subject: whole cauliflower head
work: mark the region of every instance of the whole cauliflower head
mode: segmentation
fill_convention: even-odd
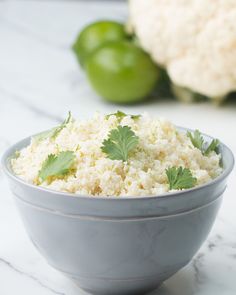
[[[231,92],[236,90],[236,4],[235,0],[130,0],[130,19],[131,25],[140,42],[142,47],[147,51],[158,64],[165,67],[171,80],[177,85],[185,87],[202,94],[214,98],[219,98],[224,96]]]

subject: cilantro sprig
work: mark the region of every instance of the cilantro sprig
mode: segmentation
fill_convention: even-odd
[[[116,113],[113,113],[106,115],[106,119],[107,119],[111,116],[113,115],[117,117],[116,118],[118,119],[119,123],[124,117],[129,116],[134,120],[136,120],[140,118],[142,116],[140,115],[132,115],[126,114],[123,112],[118,110]]]
[[[191,188],[195,186],[197,181],[197,179],[192,175],[191,171],[187,168],[179,167],[174,167],[176,166],[166,169],[166,174],[168,179],[169,185],[170,190],[174,189],[178,190]]]
[[[131,129],[129,126],[122,126],[118,125],[117,129],[112,129],[109,134],[107,139],[104,140],[101,148],[103,152],[107,154],[107,157],[113,160],[118,160],[127,161],[130,152],[135,149],[135,148],[138,144],[139,139]]]
[[[59,126],[57,126],[49,130],[42,132],[35,136],[34,137],[35,140],[39,141],[43,140],[47,138],[51,138],[55,139],[61,131],[62,129],[66,127],[68,123],[69,123],[73,120],[72,117],[70,110],[67,117]]]
[[[187,134],[187,135],[190,139],[194,147],[198,148],[202,153],[202,154],[206,156],[210,154],[213,151],[217,152],[218,150],[219,143],[220,143],[218,139],[213,139],[209,145],[208,144],[208,143],[204,141],[203,137],[200,132],[199,130],[196,130],[192,133],[188,131]]]
[[[55,128],[52,134],[52,138],[56,138],[57,136],[61,131],[63,129],[67,126],[67,124],[71,122],[72,120],[72,116],[70,110],[67,117],[62,123],[62,124]]]
[[[204,155],[208,155],[211,153],[209,152],[215,151],[217,154],[218,150],[219,144],[220,143],[218,139],[213,139],[210,144],[206,149],[204,152]]]
[[[54,132],[54,130],[57,128],[55,127],[51,129],[40,133],[34,136],[33,139],[37,141],[38,142],[42,141],[43,140],[51,137]]]
[[[61,152],[57,155],[54,154],[50,154],[44,162],[40,171],[39,172],[39,177],[40,181],[44,181],[49,179],[53,177],[58,177],[66,175],[70,170],[73,164],[75,159],[75,155],[74,152],[70,151],[64,151],[62,152]]]

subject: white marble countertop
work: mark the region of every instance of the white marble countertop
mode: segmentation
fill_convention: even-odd
[[[2,1],[0,5],[0,154],[11,144],[24,137],[55,125],[64,118],[68,110],[72,110],[74,115],[80,117],[87,117],[92,115],[95,111],[112,112],[116,110],[117,106],[105,103],[91,90],[70,49],[71,44],[82,25],[97,18],[113,18],[121,20],[127,16],[127,8],[124,2],[105,1],[101,3],[90,1],[79,2],[73,1]],[[0,169],[0,294],[5,295],[23,294],[28,295],[72,295],[85,294],[59,273],[51,268],[37,252],[27,237],[15,207],[5,179]],[[230,178],[222,207],[213,229],[208,239],[190,264],[165,283],[160,290],[152,293],[158,295],[236,295],[236,289],[236,187],[235,170]],[[236,118],[236,104],[227,104],[221,107],[217,107],[209,103],[190,105],[184,105],[174,101],[165,101],[157,98],[147,104],[143,104],[121,108],[125,111],[138,113],[146,111],[156,115],[171,118],[176,124],[193,128],[197,128],[222,140],[236,153],[236,140],[235,136]]]

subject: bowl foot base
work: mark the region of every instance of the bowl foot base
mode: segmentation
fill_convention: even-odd
[[[102,292],[104,291],[100,291],[83,288],[80,287],[82,290],[90,294],[95,295],[142,295],[150,293],[155,290],[159,288],[161,286],[159,285],[151,288],[138,289],[138,291],[136,288],[132,290],[132,289],[128,291],[129,290],[123,291],[117,291],[113,290],[107,291],[109,290]]]
[[[152,281],[152,282],[146,280],[134,281],[110,281],[110,280],[98,283],[97,281],[95,286],[92,281],[90,284],[90,287],[88,283],[85,285],[82,283],[74,280],[77,286],[86,292],[93,295],[142,295],[151,292],[160,287],[161,283],[161,282],[156,281]]]

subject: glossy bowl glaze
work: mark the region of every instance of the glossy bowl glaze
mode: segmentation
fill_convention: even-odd
[[[16,150],[19,150],[29,144],[31,138],[27,138],[8,149],[2,159],[2,163],[7,176],[18,208],[29,236],[40,253],[45,257],[49,264],[70,278],[84,290],[93,294],[109,295],[142,294],[157,288],[160,284],[186,265],[196,253],[210,232],[220,206],[227,178],[233,168],[234,162],[232,153],[224,144],[219,145],[222,154],[224,171],[219,177],[204,185],[191,189],[174,193],[169,193],[156,197],[96,197],[76,195],[54,191],[29,184],[15,176],[11,169],[10,160]],[[205,140],[211,140],[210,136],[205,136]]]

